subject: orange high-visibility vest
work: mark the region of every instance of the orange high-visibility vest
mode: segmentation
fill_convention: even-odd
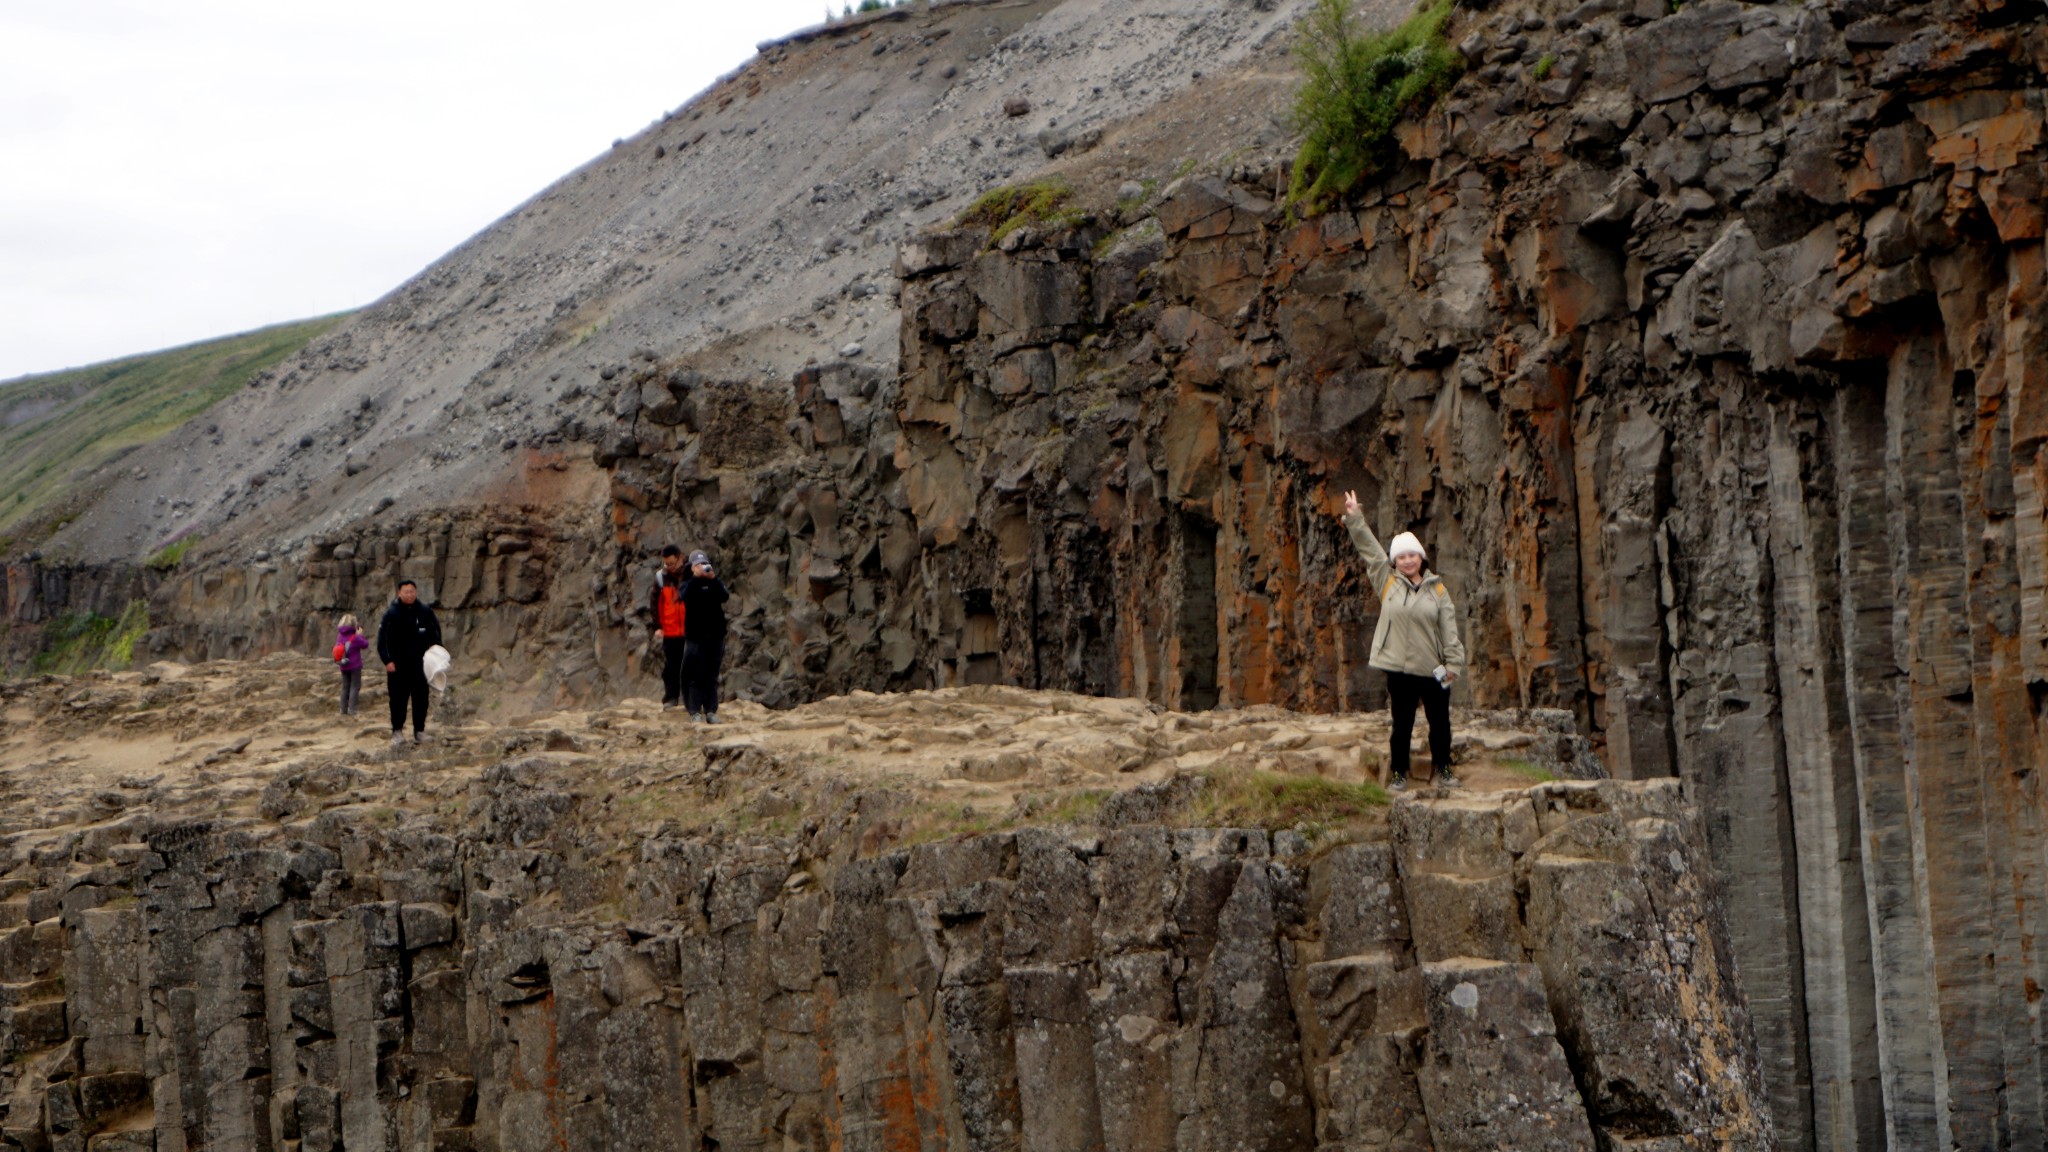
[[[660,590],[659,609],[659,622],[663,636],[671,638],[679,638],[685,635],[685,606],[680,596],[679,589],[671,584],[664,583]]]

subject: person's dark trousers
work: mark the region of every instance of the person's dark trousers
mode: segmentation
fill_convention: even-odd
[[[718,708],[719,679],[723,655],[724,641],[722,637],[716,640],[700,642],[686,638],[682,663],[684,706],[693,715],[715,715]]]
[[[402,731],[406,720],[408,701],[411,705],[414,734],[418,735],[423,732],[428,712],[429,688],[421,663],[417,660],[399,663],[397,671],[387,673],[391,726],[394,733]]]
[[[1392,731],[1390,745],[1390,768],[1393,776],[1406,776],[1409,769],[1411,739],[1416,705],[1420,702],[1426,714],[1433,771],[1440,772],[1449,768],[1451,761],[1451,730],[1447,689],[1433,677],[1387,672],[1392,716]]]
[[[359,669],[345,669],[341,671],[342,679],[341,710],[344,715],[355,715],[357,708],[357,702],[360,694],[363,671]]]
[[[663,705],[672,705],[680,702],[683,694],[686,642],[682,637],[663,636],[662,640],[664,661],[662,674],[664,688]]]

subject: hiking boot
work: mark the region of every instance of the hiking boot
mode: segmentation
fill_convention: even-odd
[[[406,744],[406,739],[403,731],[394,731],[392,735],[391,745],[394,749],[403,748]]]
[[[1432,782],[1436,787],[1445,788],[1459,788],[1463,786],[1463,782],[1447,767],[1434,769]]]
[[[705,713],[702,718],[703,723],[708,724],[717,724],[721,721],[719,721],[716,713]]]
[[[671,711],[679,707],[676,701],[663,701],[661,707],[664,712]]]
[[[415,745],[420,745],[426,742],[426,737],[424,733],[417,731],[413,733],[412,742]]]
[[[1408,785],[1408,779],[1406,773],[1397,773],[1392,775],[1388,786],[1391,791],[1398,792],[1405,791]]]

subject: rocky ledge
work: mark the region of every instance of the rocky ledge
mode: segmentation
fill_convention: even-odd
[[[1384,800],[1367,781],[1379,718],[1298,716],[1270,708],[1184,716],[1131,702],[995,689],[838,698],[783,714],[737,705],[734,724],[705,730],[644,703],[491,722],[456,708],[436,741],[394,754],[377,725],[327,717],[315,660],[283,659],[7,685],[0,774],[11,823],[0,849],[0,1149],[736,1149],[1767,1148],[1774,1140],[1701,827],[1678,782],[1529,781],[1574,739],[1554,717],[1471,714],[1462,754],[1472,791]]]

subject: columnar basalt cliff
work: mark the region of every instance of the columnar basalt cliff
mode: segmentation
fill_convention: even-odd
[[[2048,887],[2039,708],[2048,691],[2048,285],[2042,247],[2048,15],[2014,1],[1784,5],[1592,1],[1461,14],[1451,32],[1472,67],[1443,103],[1404,128],[1405,164],[1343,203],[1306,217],[1278,203],[1289,173],[1276,141],[1158,188],[1098,197],[1085,221],[929,232],[899,250],[900,359],[849,353],[789,372],[751,373],[731,348],[623,351],[577,386],[587,404],[530,444],[493,506],[399,507],[370,520],[339,518],[287,557],[210,562],[154,591],[159,653],[255,651],[319,638],[335,610],[373,611],[390,577],[418,574],[467,589],[446,614],[490,682],[573,699],[624,693],[644,676],[649,549],[670,539],[714,541],[736,593],[728,691],[777,706],[849,690],[994,683],[1127,695],[1181,708],[1274,703],[1305,710],[1367,709],[1380,700],[1362,654],[1372,611],[1334,511],[1354,488],[1380,530],[1416,529],[1459,600],[1476,704],[1569,709],[1617,777],[1680,777],[1702,810],[1777,1133],[1788,1148],[2048,1147],[2041,918]],[[53,611],[51,568],[9,574],[9,604]],[[1082,189],[1118,143],[1115,124],[1096,155],[1062,162]],[[869,276],[829,306],[883,308]],[[1213,75],[1183,103],[1244,93]],[[250,499],[244,523],[289,520]],[[526,498],[536,477],[563,502]]]
[[[831,367],[798,378],[794,425],[811,471],[785,484],[770,538],[721,531],[777,565],[793,621],[777,671],[813,684],[1001,681],[1144,697],[1184,707],[1265,702],[1338,710],[1375,702],[1360,643],[1369,625],[1355,561],[1333,517],[1342,491],[1358,489],[1382,531],[1416,528],[1458,594],[1479,702],[1570,707],[1600,736],[1615,775],[1684,777],[1701,801],[1737,913],[1735,939],[1780,1129],[1795,1147],[2035,1147],[2048,1138],[2037,989],[2043,984],[2039,698],[2048,679],[2039,393],[2048,385],[2048,314],[2041,256],[2044,21],[2033,11],[1595,3],[1564,13],[1504,15],[1457,30],[1478,71],[1403,138],[1413,164],[1356,201],[1301,221],[1274,203],[1285,171],[1257,162],[1171,187],[1153,212],[1105,212],[1080,227],[937,233],[902,250],[903,366],[893,395]],[[671,505],[708,530],[704,482],[678,475]],[[668,457],[642,445],[617,471],[661,479]]]
[[[358,758],[279,771],[261,794],[263,817],[195,820],[178,815],[186,788],[157,787],[147,807],[7,839],[0,855],[0,1148],[144,1150],[941,1149],[1057,1150],[1773,1148],[1772,1132],[1699,825],[1675,783],[1555,784],[1471,799],[1401,802],[1378,832],[1311,851],[1298,833],[1161,825],[1191,781],[1121,793],[1103,805],[1100,828],[1027,828],[905,849],[886,848],[892,797],[842,789],[784,836],[662,830],[621,842],[612,791],[647,765],[612,758],[597,745],[642,746],[671,724],[630,709],[554,739],[566,754],[484,757],[488,767],[421,764],[410,784]],[[708,799],[756,774],[796,783],[755,745],[730,740],[695,755],[684,787]]]

